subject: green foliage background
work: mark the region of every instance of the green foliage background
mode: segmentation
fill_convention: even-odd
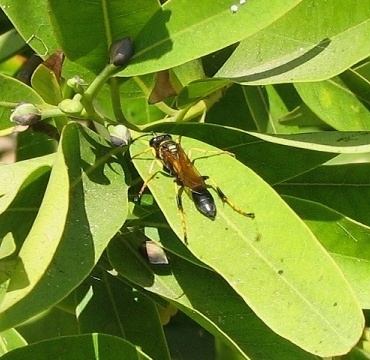
[[[232,3],[225,0],[205,0],[199,3],[188,0],[172,0],[160,4],[157,0],[29,1],[0,0],[4,26],[0,41],[0,135],[5,138],[16,132],[15,163],[0,165],[0,306],[1,354],[4,359],[47,359],[58,356],[62,359],[175,359],[181,336],[168,344],[168,322],[178,309],[215,337],[217,346],[203,358],[234,359],[311,359],[338,357],[345,359],[368,359],[368,334],[363,332],[370,305],[369,188],[370,1],[318,0],[249,0],[232,11]],[[173,179],[163,172],[146,149],[152,132],[181,135],[181,145],[189,152],[201,174],[210,176],[237,206],[256,215],[254,220],[245,218],[215,196],[218,217],[212,221],[199,214],[185,191],[183,198],[189,245],[183,243],[183,228],[176,204]],[[33,51],[44,60],[60,48],[66,56],[60,78],[43,63],[36,68],[27,84],[20,80],[17,53],[28,59]],[[133,56],[125,66],[115,70],[108,64],[110,43],[129,35],[133,40]],[[33,103],[42,115],[42,121],[22,132],[10,118],[18,102]],[[118,124],[130,128],[133,139],[146,134],[128,147],[115,147],[108,140]],[[150,169],[156,172],[140,204],[133,201]],[[66,82],[77,75],[82,80],[77,95]],[[64,107],[66,98],[85,110],[73,114]],[[149,260],[142,255],[143,247],[152,252]],[[155,260],[165,258],[168,264],[154,264]],[[217,154],[220,148],[236,155]],[[190,349],[194,340],[186,340]]]

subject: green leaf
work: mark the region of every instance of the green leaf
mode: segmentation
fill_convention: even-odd
[[[182,138],[184,149],[201,148],[209,153],[196,158],[195,163],[201,174],[209,176],[216,181],[225,194],[240,208],[246,211],[255,213],[256,219],[247,219],[216,198],[217,216],[213,222],[200,214],[187,196],[183,193],[183,203],[186,221],[188,248],[195,256],[222,276],[253,310],[273,331],[309,352],[322,356],[332,356],[346,353],[355,345],[362,333],[363,323],[362,312],[344,276],[304,223],[261,178],[229,155],[210,155],[219,149],[188,138]],[[176,204],[172,181],[159,169],[148,185],[170,226],[180,239],[184,238],[181,222]],[[148,170],[153,161],[150,155],[142,155],[133,159],[134,164],[142,178],[147,179]],[[147,142],[142,139],[132,143],[130,150],[132,156],[142,153],[147,147]],[[326,292],[320,291],[324,285]],[[320,267],[312,266],[319,263]]]
[[[96,333],[76,336],[61,337],[40,342],[17,349],[3,355],[4,360],[22,360],[27,359],[48,360],[54,358],[61,360],[116,360],[119,355],[121,360],[132,360],[151,359],[139,349],[128,342],[120,338],[108,335]]]
[[[272,86],[261,87],[243,86],[243,90],[255,123],[258,130],[263,133],[273,134],[294,133],[295,129],[291,127],[289,128],[283,125],[278,120],[289,111],[288,110],[282,98],[274,87]],[[290,97],[293,97],[290,92]]]
[[[27,343],[19,333],[14,329],[10,329],[0,333],[0,356],[2,356],[6,353],[17,348],[19,348],[27,345]]]
[[[362,308],[370,308],[370,290],[368,284],[368,280],[370,276],[370,249],[368,245],[370,240],[370,228],[347,217],[340,213],[318,203],[313,202],[290,197],[284,197],[288,203],[307,224],[318,239],[332,256],[344,273],[354,290]]]
[[[370,55],[370,45],[368,41],[370,34],[370,1],[366,0],[356,4],[355,9],[353,3],[343,0],[333,0],[312,2],[311,0],[304,0],[284,16],[268,27],[244,39],[233,54],[216,75],[217,77],[232,78],[237,81],[258,84],[265,84],[304,81],[316,81],[335,76],[357,62]]]
[[[370,132],[346,131],[342,132],[330,131],[331,132],[306,133],[290,135],[288,134],[281,134],[274,136],[257,133],[251,133],[256,137],[277,144],[304,149],[341,154],[365,154],[370,151],[370,147],[369,143],[370,139]]]
[[[22,49],[26,46],[25,42],[14,28],[0,35],[0,62],[2,62],[13,55],[22,51]]]
[[[159,317],[156,304],[152,301],[126,284],[114,277],[103,271],[94,271],[94,273],[79,286],[70,296],[71,300],[75,303],[73,310],[77,317],[78,323],[78,328],[81,333],[101,332],[122,337],[139,347],[143,351],[154,359],[158,359],[165,360],[170,358]]]
[[[301,0],[288,0],[283,3],[278,3],[274,1],[247,1],[245,5],[240,6],[238,11],[234,14],[229,7],[233,4],[224,0],[219,1],[205,0],[196,4],[191,0],[177,0],[167,2],[157,11],[145,25],[134,40],[135,51],[129,65],[118,74],[125,77],[150,73],[173,67],[203,56],[237,42],[259,31],[275,21],[301,2]]]
[[[75,314],[61,308],[60,303],[58,305],[32,319],[32,321],[28,321],[17,327],[29,344],[38,342],[47,339],[56,338],[63,336],[78,335],[82,334],[79,331],[76,321]]]
[[[156,106],[148,103],[148,98],[152,89],[153,89],[155,80],[153,74],[144,76],[127,79],[120,87],[120,97],[123,104],[125,104],[122,110],[127,120],[132,123],[137,124],[147,124],[153,121],[161,119],[166,115],[156,107]],[[111,118],[115,119],[114,116]]]
[[[43,122],[38,124],[39,126],[47,131],[51,131],[48,134],[39,132],[29,128],[27,131],[23,131],[17,134],[17,139],[16,158],[18,162],[21,161],[37,158],[49,154],[53,154],[57,151],[58,143],[56,139],[52,139],[49,137],[56,133],[57,131],[53,126]]]
[[[49,177],[49,171],[42,171],[36,177],[37,169],[22,185],[18,190],[16,195],[6,209],[0,216],[0,238],[2,242],[2,247],[7,241],[11,242],[11,251],[15,245],[15,248],[13,252],[0,260],[0,282],[1,286],[0,297],[2,300],[6,293],[8,285],[18,259],[18,253],[33,224],[40,206]]]
[[[205,123],[218,124],[224,126],[233,127],[242,130],[248,130],[252,131],[256,130],[254,120],[248,106],[246,97],[242,86],[238,84],[234,84],[228,88],[222,98],[218,101],[207,111]],[[238,106],[234,105],[238,104]]]
[[[318,82],[295,84],[295,87],[305,103],[320,119],[335,129],[342,131],[358,131],[370,129],[370,113],[367,109],[349,89],[343,83],[339,78]]]
[[[370,205],[368,200],[370,195],[370,181],[369,177],[370,163],[353,163],[351,164],[331,165],[323,166],[291,179],[284,183],[277,185],[276,188],[279,193],[313,201],[323,204],[349,217],[369,226],[370,226],[369,214],[370,210]]]
[[[370,100],[367,98],[366,94],[368,94],[369,89],[370,79],[369,74],[366,74],[366,68],[370,66],[368,61],[364,61],[363,63],[358,66],[349,69],[345,71],[339,75],[340,78],[345,84],[351,92],[357,96],[364,104],[369,104]]]
[[[2,9],[15,26],[18,32],[32,49],[42,57],[45,58],[49,52],[50,55],[58,46],[52,33],[51,25],[47,11],[47,0],[41,0],[36,3],[32,2],[19,2],[11,0],[1,0],[0,3]]]
[[[196,265],[168,250],[167,245],[177,241],[173,233],[165,229],[159,229],[160,237],[167,240],[164,244],[169,258],[169,264],[164,266],[156,265],[150,265],[137,250],[139,246],[137,239],[143,238],[137,231],[132,234],[124,234],[123,239],[116,238],[108,246],[108,256],[113,266],[124,278],[150,292],[161,296],[201,325],[215,336],[223,341],[245,358],[277,360],[312,360],[316,357],[303,351],[288,341],[278,336],[261,321],[251,310],[242,299],[227,283],[222,277],[213,271]]]
[[[55,154],[45,155],[47,156],[37,157],[32,159],[11,164],[0,164],[1,173],[2,175],[0,179],[0,213],[3,213],[14,199],[23,186],[25,187],[39,177],[50,170],[55,158]]]
[[[10,121],[10,116],[12,110],[18,103],[23,101],[39,105],[44,103],[43,99],[31,88],[23,83],[15,79],[0,74],[0,136],[6,135],[12,132],[16,124]]]
[[[1,306],[0,325],[2,329],[12,327],[49,308],[64,297],[90,273],[109,241],[125,220],[127,209],[127,187],[125,183],[122,167],[113,149],[91,131],[79,125],[72,123],[65,127],[43,201],[33,226],[19,254],[19,260],[9,286],[9,290]]]
[[[250,132],[209,124],[178,124],[165,123],[146,127],[145,131],[150,131],[170,133],[192,137],[221,149],[232,152],[237,159],[257,173],[266,181],[272,185],[303,173],[333,158],[339,153],[363,153],[370,152],[370,134],[366,132],[326,132],[310,134],[303,134],[289,135],[285,134],[277,135],[268,135],[260,133]]]
[[[158,2],[154,0],[140,0],[135,2],[128,0],[117,0],[106,2],[101,0],[93,3],[87,3],[83,1],[78,1],[68,0],[63,2],[56,0],[48,0],[48,4],[53,27],[59,43],[69,60],[76,62],[86,68],[96,73],[102,70],[107,63],[108,55],[108,50],[113,41],[117,40],[126,36],[130,36],[134,37],[137,33],[150,17],[158,8]]]
[[[177,98],[177,104],[179,108],[184,108],[200,100],[216,91],[226,87],[231,83],[227,80],[219,79],[206,79],[202,80],[195,81],[183,88]]]
[[[0,246],[0,261],[5,258],[9,256],[15,252],[16,248],[16,246],[15,241],[13,235],[9,232],[2,238]]]
[[[32,86],[39,95],[43,97],[43,98],[48,104],[57,105],[62,99],[61,89],[57,79],[55,73],[44,65],[40,64],[33,73],[31,80]]]

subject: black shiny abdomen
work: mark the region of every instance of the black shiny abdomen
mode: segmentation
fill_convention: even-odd
[[[205,188],[199,188],[191,191],[193,201],[196,206],[197,209],[204,215],[213,220],[215,219],[216,215],[216,206],[213,198],[209,191]]]

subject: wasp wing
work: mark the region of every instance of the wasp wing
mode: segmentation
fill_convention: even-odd
[[[176,152],[176,153],[168,151],[164,154],[164,162],[166,167],[169,168],[181,183],[184,186],[190,189],[190,190],[194,190],[200,187],[204,188],[205,184],[203,178],[184,151],[179,145]]]

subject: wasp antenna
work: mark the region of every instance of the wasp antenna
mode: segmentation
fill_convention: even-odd
[[[131,144],[135,142],[137,140],[146,136],[151,136],[151,134],[147,133],[142,135],[141,135],[137,137],[134,139],[132,139]]]

